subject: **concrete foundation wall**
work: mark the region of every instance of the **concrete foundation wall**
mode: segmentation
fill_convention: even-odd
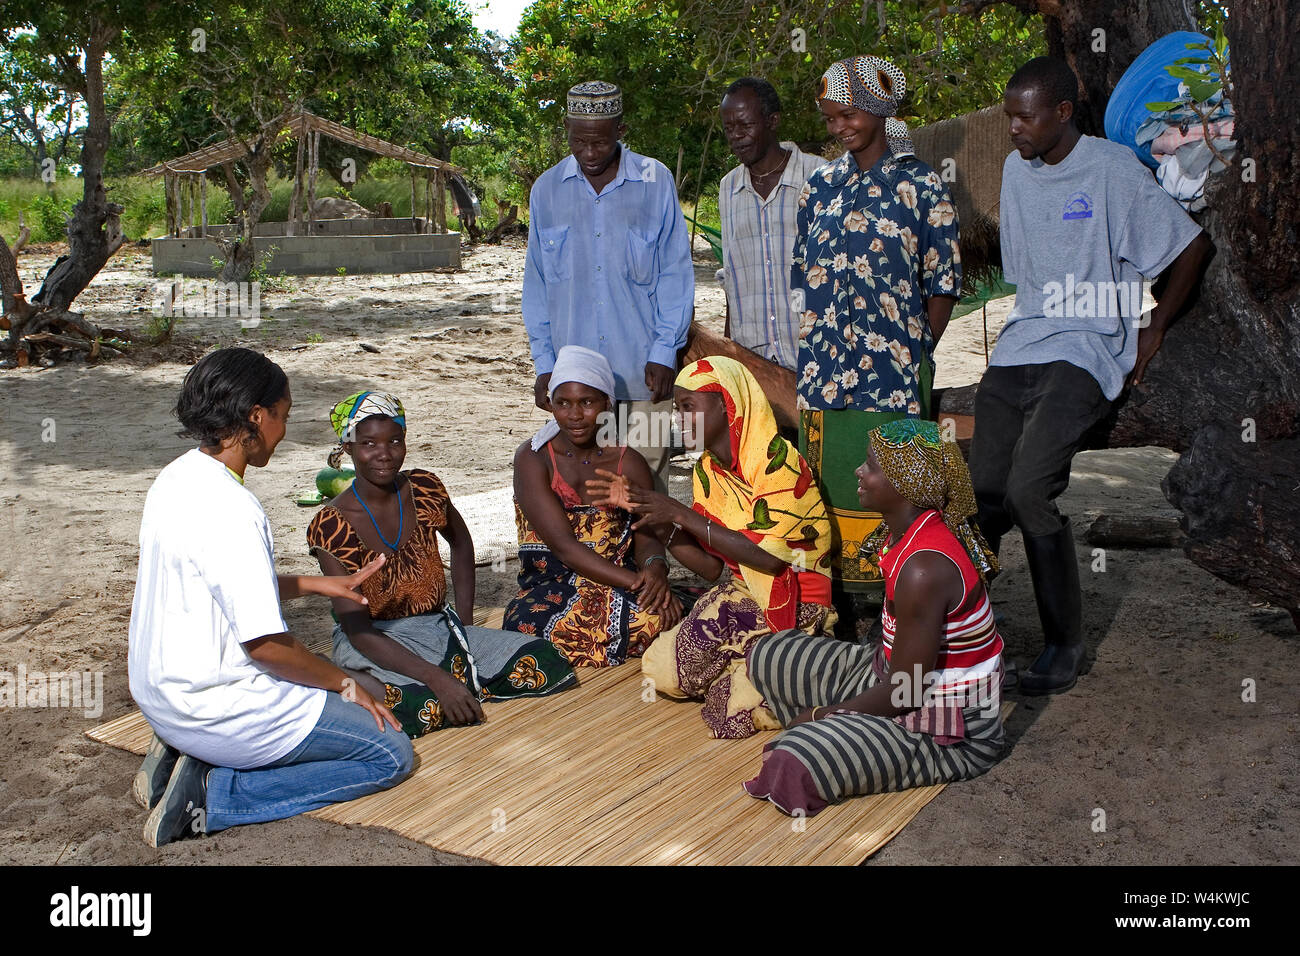
[[[308,234],[306,221],[298,231],[301,235],[395,235],[421,233],[424,229],[424,218],[385,218],[381,219],[363,218],[359,219],[332,219],[316,221]],[[259,222],[254,229],[254,237],[273,236],[286,236],[288,232],[288,222]],[[207,236],[229,237],[235,235],[238,227],[234,224],[210,224],[207,228]],[[184,231],[183,238],[198,238],[198,228]]]
[[[377,235],[371,234],[294,236],[268,235],[258,246],[277,248],[266,264],[266,272],[275,275],[335,275],[341,267],[349,274],[421,272],[442,268],[461,268],[461,237],[459,233],[435,234],[410,233],[403,235]],[[220,245],[211,238],[169,238],[152,240],[153,272],[158,275],[216,276],[211,259],[221,255]],[[412,220],[335,220],[331,222],[367,224],[372,230],[378,223],[403,222],[410,224]]]

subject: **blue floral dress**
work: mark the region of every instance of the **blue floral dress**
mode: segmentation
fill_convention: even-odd
[[[869,170],[861,171],[851,152],[819,168],[805,185],[799,199],[798,236],[794,247],[791,286],[801,315],[798,392],[800,409],[851,409],[919,415],[921,411],[920,364],[934,349],[924,302],[933,295],[959,296],[961,275],[957,214],[946,186],[934,169],[912,156],[899,158],[888,152]]]
[[[959,296],[961,272],[956,209],[940,176],[913,156],[896,157],[888,151],[871,169],[863,172],[850,152],[812,174],[799,199],[798,233],[793,252],[791,289],[800,318],[798,405],[800,409],[799,450],[810,465],[829,510],[833,536],[831,568],[834,581],[846,591],[879,594],[884,587],[880,568],[862,546],[881,524],[881,514],[861,509],[854,470],[866,455],[866,432],[892,419],[925,416],[929,411],[933,343],[925,302],[931,295]]]

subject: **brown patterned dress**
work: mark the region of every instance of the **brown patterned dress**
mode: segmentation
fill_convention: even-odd
[[[548,695],[576,684],[576,676],[567,661],[548,641],[522,633],[464,625],[446,601],[446,584],[436,533],[446,526],[450,499],[441,481],[432,472],[416,469],[407,473],[415,509],[412,531],[380,570],[363,582],[359,591],[367,598],[373,628],[417,656],[441,667],[483,701]],[[379,667],[358,650],[339,624],[335,624],[333,660],[338,666],[368,673],[385,684],[386,702],[409,736],[416,737],[440,728],[445,722],[435,693],[413,677]],[[343,513],[328,504],[314,517],[306,532],[312,554],[329,553],[351,574],[377,555],[364,544]]]
[[[446,527],[449,496],[442,482],[433,472],[413,468],[407,475],[415,510],[412,532],[381,568],[361,585],[360,591],[367,599],[372,619],[387,620],[427,613],[443,605],[447,588],[437,540],[437,532]],[[323,551],[333,556],[352,574],[379,554],[366,546],[342,512],[326,504],[314,517],[307,530],[308,545],[313,554]]]

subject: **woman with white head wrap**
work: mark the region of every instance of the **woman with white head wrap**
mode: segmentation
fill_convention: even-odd
[[[653,479],[642,455],[620,443],[613,427],[614,378],[607,359],[597,351],[568,345],[559,351],[548,388],[553,418],[518,448],[514,461],[514,486],[521,569],[519,575],[520,594],[507,606],[503,627],[549,639],[573,664],[615,665],[640,654],[661,629],[679,620],[682,609],[668,589],[665,547],[649,529],[634,532],[628,512],[593,504],[584,489],[599,468],[627,476],[636,484],[649,487]]]

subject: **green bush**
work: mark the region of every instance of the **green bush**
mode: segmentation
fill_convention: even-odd
[[[69,199],[61,199],[55,194],[46,194],[37,197],[32,203],[28,211],[32,242],[54,242],[67,240],[67,220],[71,215],[75,200]]]

